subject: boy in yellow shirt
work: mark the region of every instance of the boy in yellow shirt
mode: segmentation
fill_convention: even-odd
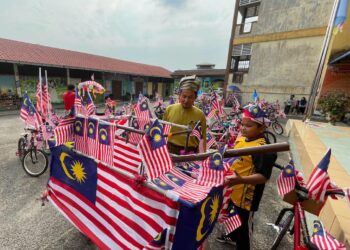
[[[250,245],[253,223],[253,213],[258,210],[259,205],[263,192],[265,184],[271,175],[273,165],[277,157],[276,153],[265,154],[242,156],[233,162],[231,169],[236,175],[228,176],[225,180],[225,184],[229,186],[233,186],[233,191],[231,197],[231,202],[230,206],[234,205],[242,221],[242,225],[234,231],[228,235],[217,238],[217,241],[224,243],[229,243],[236,246],[237,250],[246,250],[250,249]],[[264,132],[270,121],[266,118],[266,114],[261,110],[259,106],[250,104],[244,108],[242,122],[242,137],[238,138],[234,147],[236,149],[241,148],[258,146],[267,144],[264,136]]]

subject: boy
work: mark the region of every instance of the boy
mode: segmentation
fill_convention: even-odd
[[[277,157],[275,152],[270,154],[266,154],[242,156],[232,164],[231,171],[235,172],[235,175],[229,176],[225,179],[225,184],[229,186],[234,186],[231,196],[231,206],[235,206],[242,221],[242,225],[234,231],[228,235],[217,238],[217,241],[224,243],[229,243],[236,246],[237,250],[246,250],[250,249],[250,245],[252,230],[253,214],[258,208],[263,192],[265,184],[271,175],[273,165]],[[264,132],[270,121],[266,118],[266,114],[257,105],[251,104],[243,108],[242,129],[242,137],[238,138],[234,147],[236,149],[241,148],[258,146],[266,144],[264,136]]]

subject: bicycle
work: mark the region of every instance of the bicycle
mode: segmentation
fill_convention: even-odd
[[[306,187],[301,186],[297,180],[295,182],[295,192],[296,198],[293,203],[293,207],[287,208],[282,209],[277,218],[274,224],[274,229],[276,225],[276,227],[280,229],[272,245],[271,250],[277,249],[281,241],[287,232],[294,236],[294,249],[304,249],[306,248],[312,250],[318,250],[317,246],[314,245],[311,241],[306,220],[304,208],[305,207],[301,204],[306,201],[311,201],[308,196],[308,191]],[[336,190],[330,191],[326,191],[326,196],[331,196],[336,195],[345,196],[344,192],[340,190]],[[279,165],[280,164],[275,164],[275,167],[283,171],[284,167]],[[302,248],[301,241],[301,232],[305,246]],[[294,219],[294,225],[291,224]]]
[[[48,167],[48,156],[44,151],[46,146],[43,142],[43,138],[41,133],[39,130],[31,128],[25,128],[26,132],[22,134],[18,142],[18,150],[17,154],[21,160],[22,166],[25,172],[29,175],[33,177],[37,177],[41,175],[45,172]]]

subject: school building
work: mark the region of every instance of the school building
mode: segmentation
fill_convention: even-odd
[[[39,67],[41,67],[43,79],[45,70],[47,71],[49,87],[53,103],[56,104],[62,103],[62,95],[66,88],[67,84],[76,84],[86,80],[90,80],[92,75],[97,82],[102,84],[106,89],[106,94],[113,94],[114,99],[126,101],[129,100],[131,95],[135,96],[141,93],[152,98],[156,92],[166,97],[172,92],[173,84],[173,80],[170,75],[170,71],[162,67],[121,60],[102,56],[56,48],[6,39],[0,38],[0,110],[13,109],[19,109],[22,95],[26,91],[32,100],[35,96],[36,86],[39,80]],[[102,101],[104,96],[99,96],[98,101]]]

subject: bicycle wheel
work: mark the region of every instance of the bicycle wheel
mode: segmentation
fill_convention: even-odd
[[[46,154],[41,150],[36,150],[30,149],[30,150],[26,152],[22,160],[22,165],[24,169],[25,172],[29,175],[33,177],[37,177],[41,175],[45,172],[48,167],[48,158]]]
[[[281,229],[278,234],[273,243],[271,250],[276,250],[284,236],[289,228],[290,228],[294,215],[292,212],[288,212],[286,216],[284,216],[277,226],[279,226]]]
[[[265,131],[264,134],[264,136],[267,142],[272,144],[277,142],[276,136],[271,132],[269,131]]]
[[[273,122],[275,123],[272,123],[272,127],[275,133],[279,135],[282,135],[284,131],[282,125],[277,122]]]
[[[20,160],[22,160],[24,156],[26,150],[25,147],[25,139],[21,137],[18,142],[18,149],[17,153]]]

